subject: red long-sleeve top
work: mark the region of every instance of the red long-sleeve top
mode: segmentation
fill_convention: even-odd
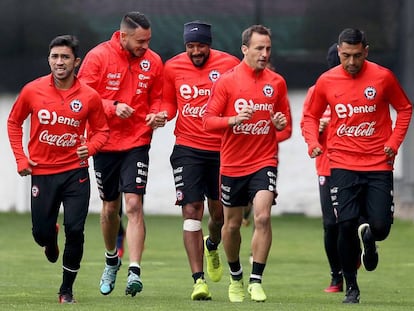
[[[321,75],[316,84],[308,109],[304,111],[304,121],[303,134],[308,146],[309,155],[315,147],[323,148],[319,142],[319,120],[328,105],[331,109],[331,118],[328,129],[327,150],[331,168],[338,168],[360,171],[393,170],[394,158],[388,158],[384,152],[384,146],[391,147],[396,154],[405,136],[410,122],[412,111],[412,105],[392,72],[381,66],[369,61],[365,61],[359,73],[354,76],[345,71],[341,65],[337,66]],[[392,127],[392,120],[390,114],[390,105],[396,110],[397,116],[394,129]]]
[[[153,130],[146,123],[145,118],[148,113],[155,113],[159,111],[162,93],[162,76],[163,66],[162,61],[158,54],[149,49],[139,58],[134,57],[120,45],[120,32],[118,31],[113,34],[111,39],[100,44],[87,53],[78,74],[79,79],[98,91],[103,100],[104,109],[107,117],[110,130],[110,138],[101,151],[122,151],[145,145],[150,144]],[[115,113],[116,108],[114,101],[125,103],[132,107],[135,111],[132,116],[126,119],[119,118]]]
[[[261,72],[257,73],[243,61],[241,63],[223,75],[214,85],[203,120],[203,124],[206,130],[215,130],[219,129],[224,130],[221,147],[221,174],[228,176],[244,176],[257,171],[267,166],[276,166],[278,162],[277,156],[278,152],[276,129],[270,119],[270,112],[283,112],[290,120],[290,113],[286,82],[280,75],[267,68]],[[249,105],[255,110],[251,119],[232,127],[228,125],[229,118],[238,114],[242,107]]]
[[[30,167],[28,159],[29,158],[38,164],[32,167],[32,175],[39,175],[59,173],[82,167],[88,167],[88,161],[79,159],[76,152],[81,143],[80,135],[85,136],[85,127],[87,122],[91,130],[86,142],[90,156],[94,155],[104,144],[110,135],[102,105],[101,99],[97,92],[88,86],[80,83],[76,77],[72,87],[66,91],[59,90],[55,87],[52,74],[33,80],[24,86],[13,106],[8,119],[8,133],[11,146],[16,159],[18,172]],[[24,152],[22,139],[23,135],[22,124],[30,114],[30,131],[28,147],[28,156]]]
[[[203,129],[202,120],[213,83],[225,72],[232,68],[240,62],[237,58],[227,53],[210,48],[210,54],[205,64],[201,67],[194,66],[191,60],[185,52],[177,55],[166,62],[164,69],[163,99],[161,106],[161,111],[167,111],[168,120],[173,119],[177,113],[177,116],[174,133],[176,137],[176,144],[203,150],[219,151],[221,142],[221,132],[207,132]]]
[[[320,156],[316,157],[315,161],[315,165],[316,171],[318,176],[330,176],[330,170],[329,159],[326,152],[323,152]],[[327,127],[321,132],[319,132],[319,136],[318,140],[324,150],[326,150],[327,141],[328,133],[328,129]],[[308,109],[312,95],[314,90],[314,86],[309,88],[304,101],[303,110],[304,112]],[[322,118],[330,119],[331,113],[329,106],[327,108],[323,114]],[[303,125],[304,123],[303,118],[303,114],[300,126],[303,131]]]

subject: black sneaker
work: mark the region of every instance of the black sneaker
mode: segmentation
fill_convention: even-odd
[[[366,232],[370,229],[369,224],[365,223],[359,226],[358,231],[358,235],[361,242],[362,253],[361,256],[361,261],[367,271],[371,271],[375,270],[378,264],[378,260],[379,260],[377,251],[377,247],[375,243],[375,240],[366,238]]]
[[[59,297],[58,300],[60,304],[72,304],[76,303],[76,300],[74,298],[72,293],[70,292],[61,292],[63,293],[59,293]]]
[[[349,287],[346,292],[345,299],[344,297],[343,303],[351,304],[355,304],[359,303],[360,297],[360,292],[358,288],[356,287]]]

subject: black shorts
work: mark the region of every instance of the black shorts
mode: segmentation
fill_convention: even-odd
[[[175,145],[172,153],[170,157],[170,161],[173,171],[176,193],[176,205],[180,205],[182,206],[189,203],[204,201],[205,197],[214,200],[219,200],[219,178],[220,156],[219,152],[202,150],[179,145]]]
[[[332,225],[336,224],[337,221],[333,206],[332,207],[332,202],[330,192],[330,176],[320,176],[318,177],[319,183],[319,187],[320,201],[322,214],[323,224],[326,225]]]
[[[94,161],[94,166],[100,199],[107,201],[112,201],[116,200],[121,192],[126,193],[145,194],[147,182],[149,159],[149,145],[144,145],[146,146],[137,147],[127,151],[117,152],[99,152],[93,157]]]
[[[394,207],[393,198],[393,171],[369,171],[365,172],[340,169],[332,169],[330,182],[331,188],[332,204],[336,211],[339,223],[341,222],[357,218],[364,217],[369,223],[392,224],[393,220]]]
[[[247,206],[248,204],[253,202],[253,199],[258,191],[263,190],[267,190],[274,193],[274,197],[276,200],[277,194],[276,186],[277,176],[277,167],[266,167],[254,173],[249,175],[238,177],[232,177],[221,175],[221,201],[224,206],[229,207],[234,207]],[[275,204],[274,200],[273,206]]]

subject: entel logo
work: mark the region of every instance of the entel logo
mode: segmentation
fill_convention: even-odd
[[[251,100],[242,99],[244,98],[240,98],[236,100],[234,104],[234,108],[237,113],[241,112],[241,111],[244,107],[249,106],[255,111],[273,111],[273,104],[265,103],[254,103],[254,101],[250,99]]]
[[[181,97],[182,97],[187,100],[196,98],[199,96],[210,96],[211,92],[211,90],[209,89],[198,88],[197,86],[191,86],[187,84],[182,84],[184,85],[181,85],[179,90],[180,92]]]
[[[372,113],[376,111],[376,106],[375,104],[371,106],[370,105],[354,106],[350,103],[346,104],[339,103],[335,105],[335,111],[337,114],[339,118],[353,117],[353,114],[366,113]]]
[[[75,127],[79,127],[80,125],[80,121],[73,118],[66,117],[62,116],[58,116],[58,114],[54,111],[51,112],[46,109],[40,109],[38,113],[38,117],[40,125],[41,124],[46,124],[55,125],[56,123],[68,125]]]

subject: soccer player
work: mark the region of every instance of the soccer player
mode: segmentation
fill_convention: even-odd
[[[174,133],[176,137],[175,145],[170,158],[174,176],[176,191],[176,204],[182,206],[183,226],[183,239],[194,282],[191,300],[202,300],[211,299],[211,294],[204,277],[203,258],[204,252],[207,263],[207,273],[212,281],[217,282],[222,278],[222,266],[217,248],[221,240],[221,228],[223,224],[223,209],[219,199],[219,154],[221,137],[219,133],[207,133],[203,130],[202,119],[213,84],[225,72],[239,63],[239,59],[227,53],[211,48],[212,42],[211,25],[200,21],[192,21],[184,25],[183,35],[185,47],[185,52],[178,54],[166,62],[164,70],[164,78],[162,112],[171,120],[177,115]],[[205,197],[207,200],[207,206],[209,211],[208,234],[203,241],[202,224]]]
[[[223,75],[214,85],[203,120],[204,128],[209,131],[221,130],[222,138],[220,153],[221,202],[224,206],[224,222],[222,230],[223,245],[230,270],[230,282],[228,294],[230,302],[240,302],[244,300],[243,270],[239,258],[241,241],[240,228],[242,223],[244,208],[253,202],[254,223],[255,229],[252,236],[251,247],[253,258],[252,268],[247,289],[253,301],[265,301],[267,297],[262,286],[262,278],[272,241],[271,208],[277,195],[276,187],[277,171],[277,132],[285,129],[290,114],[286,83],[282,76],[267,68],[271,52],[271,30],[261,25],[254,25],[243,31],[241,49],[244,56],[241,63]]]
[[[63,35],[55,38],[50,42],[48,60],[51,73],[26,84],[21,91],[10,113],[7,126],[10,143],[17,163],[17,170],[20,176],[31,175],[31,198],[32,232],[35,242],[43,247],[48,261],[55,263],[59,257],[58,236],[59,227],[57,221],[61,204],[63,204],[65,235],[65,248],[63,254],[63,279],[58,294],[60,303],[75,303],[73,288],[83,254],[84,238],[84,226],[88,212],[90,195],[90,184],[88,168],[88,157],[94,155],[108,139],[109,131],[101,101],[97,92],[88,86],[79,82],[75,75],[75,69],[81,62],[79,55],[79,43],[76,37],[69,35]],[[30,130],[27,155],[24,150],[22,140],[23,136],[22,125],[30,114]],[[85,127],[87,123],[92,134],[85,138]]]
[[[332,203],[336,213],[339,226],[339,254],[347,289],[343,303],[359,303],[360,291],[357,282],[357,271],[360,242],[362,247],[361,261],[367,271],[375,270],[378,263],[376,241],[383,241],[389,234],[393,220],[393,166],[395,157],[408,129],[412,112],[412,105],[392,72],[385,68],[366,59],[368,55],[368,45],[365,33],[359,29],[346,28],[339,34],[337,47],[341,65],[324,73],[318,78],[308,108],[304,113],[303,135],[308,145],[308,153],[313,158],[327,152],[330,161],[331,173],[330,183]],[[319,128],[320,118],[328,105],[331,111],[326,149],[319,143]],[[394,129],[390,115],[390,104],[396,111],[396,120]],[[359,217],[363,214],[367,221],[359,226]]]
[[[101,215],[101,225],[106,251],[106,262],[100,285],[100,292],[104,295],[110,294],[114,289],[117,273],[122,263],[116,245],[120,221],[119,210],[121,206],[121,193],[124,193],[125,203],[125,213],[128,219],[126,231],[126,238],[129,254],[129,267],[125,293],[133,297],[144,289],[141,277],[141,261],[145,238],[145,225],[143,209],[143,200],[147,183],[150,145],[153,129],[165,125],[165,120],[156,117],[161,102],[163,65],[160,56],[150,49],[151,29],[149,20],[141,12],[128,12],[121,20],[120,29],[113,34],[110,40],[100,44],[87,53],[79,72],[79,78],[98,91],[102,98],[104,107],[110,130],[110,138],[100,152],[94,156],[94,165],[98,188],[103,204]]]
[[[331,199],[329,182],[330,180],[330,171],[329,160],[325,152],[315,159],[315,165],[319,181],[319,190],[324,232],[324,246],[330,268],[331,280],[330,285],[323,290],[328,293],[341,292],[343,291],[343,282],[342,269],[339,257],[337,243],[338,245],[338,226]],[[325,149],[326,147],[328,132],[327,127],[329,123],[331,114],[330,108],[328,107],[320,119],[319,130],[319,142]],[[332,68],[340,64],[337,48],[337,43],[335,43],[329,47],[327,55],[328,69]],[[309,88],[309,89],[305,99],[303,111],[307,110],[314,90],[314,86]],[[303,119],[300,126],[303,127]]]

